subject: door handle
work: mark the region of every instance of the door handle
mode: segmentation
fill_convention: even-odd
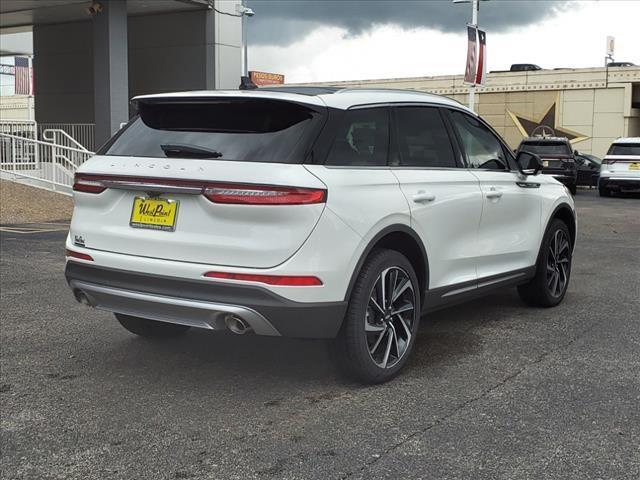
[[[431,193],[427,192],[423,190],[421,190],[414,194],[412,198],[415,203],[430,202],[435,200],[435,195]]]
[[[497,190],[493,187],[491,187],[491,188],[486,194],[486,198],[491,199],[497,199],[501,198],[503,194],[501,191]]]

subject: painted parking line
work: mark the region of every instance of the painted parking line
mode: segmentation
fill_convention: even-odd
[[[12,225],[6,225],[0,226],[0,232],[23,234],[31,234],[40,233],[59,232],[68,231],[69,227],[69,224],[51,223],[40,223],[38,224]]]

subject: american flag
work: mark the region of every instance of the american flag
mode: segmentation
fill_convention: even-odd
[[[15,80],[14,93],[17,95],[32,95],[32,70],[29,64],[29,58],[25,57],[15,57]]]

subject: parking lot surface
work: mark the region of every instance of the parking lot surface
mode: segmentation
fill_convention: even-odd
[[[26,233],[4,229],[1,234],[1,477],[8,479],[269,479],[419,479],[640,479],[640,198],[599,198],[592,190],[578,192],[579,237],[566,301],[553,310],[524,307],[513,290],[425,316],[413,357],[399,378],[385,385],[364,387],[344,380],[334,370],[324,343],[193,330],[177,340],[147,341],[128,334],[109,314],[77,305],[63,278],[63,232],[34,229]]]

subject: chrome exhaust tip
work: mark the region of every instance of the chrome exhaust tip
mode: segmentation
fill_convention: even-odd
[[[235,334],[242,335],[252,330],[249,324],[245,321],[239,317],[234,315],[228,315],[225,319],[225,323],[227,327],[231,332]]]
[[[73,293],[77,301],[82,304],[86,306],[92,307],[93,306],[87,295],[79,289],[75,289]]]

